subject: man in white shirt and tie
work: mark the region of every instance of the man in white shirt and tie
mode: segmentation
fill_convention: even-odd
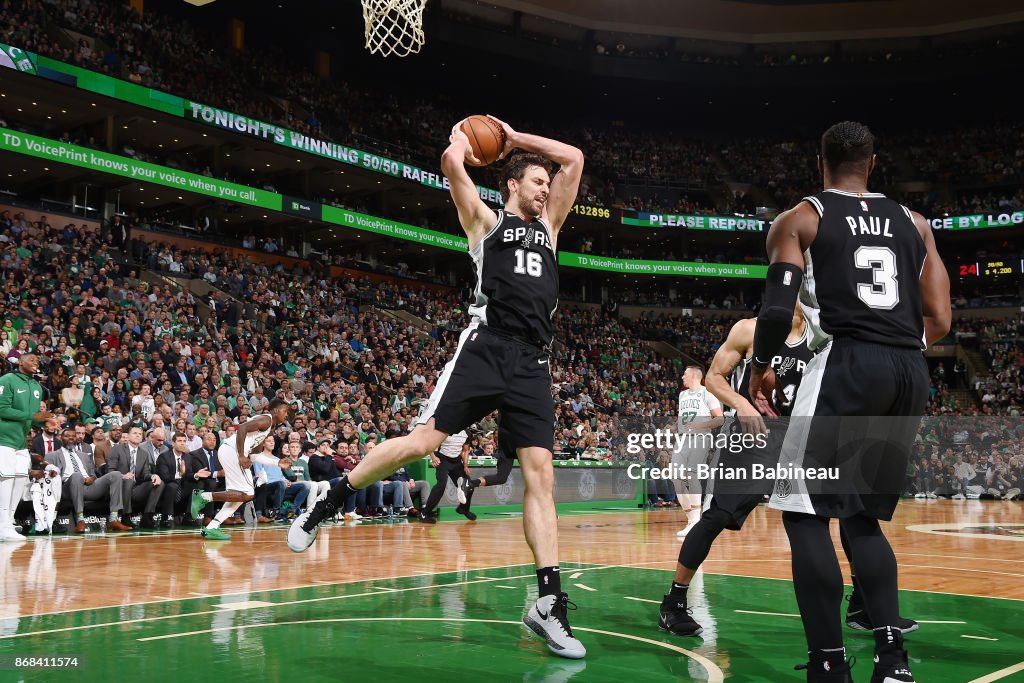
[[[76,533],[83,533],[87,530],[84,518],[84,502],[89,501],[98,501],[109,498],[110,515],[106,529],[114,531],[127,531],[133,528],[122,524],[117,520],[122,506],[121,473],[112,471],[100,477],[96,477],[95,464],[91,456],[84,457],[74,451],[71,447],[76,441],[73,429],[66,429],[62,435],[62,439],[69,444],[68,448],[60,447],[45,456],[45,460],[60,469],[63,488],[67,497],[71,501]]]
[[[58,437],[60,430],[60,421],[54,417],[45,421],[44,426],[40,433],[32,440],[31,451],[38,453],[46,457],[56,450],[62,447],[61,441]]]
[[[217,452],[219,445],[217,435],[209,431],[203,435],[202,448],[193,451],[189,453],[190,461],[191,481],[188,482],[187,498],[191,498],[193,491],[199,489],[205,492],[213,492],[224,489],[224,471],[217,456]],[[204,509],[205,517],[213,518],[213,503],[209,503]]]
[[[176,504],[188,499],[183,494],[183,487],[187,487],[190,480],[194,481],[189,461],[189,452],[187,446],[187,435],[182,432],[175,432],[172,438],[171,449],[160,452],[156,466],[156,473],[164,483],[164,487],[159,503],[159,510],[161,514],[161,528],[173,528],[175,523],[171,520],[176,518]]]
[[[163,489],[163,482],[155,472],[156,453],[153,439],[154,435],[162,451],[163,437],[163,430],[154,430],[148,443],[143,444],[143,429],[137,425],[132,425],[128,429],[121,443],[111,449],[107,459],[108,471],[120,473],[122,482],[122,499],[125,506],[121,524],[133,528],[128,517],[135,505],[143,506],[142,528],[154,529],[152,516]]]

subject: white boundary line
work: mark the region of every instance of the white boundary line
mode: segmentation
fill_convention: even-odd
[[[971,683],[989,683],[1006,678],[1014,674],[1024,670],[1024,662],[1019,663],[968,682]]]
[[[783,613],[768,612],[745,610],[737,609],[733,611],[736,613],[756,615],[773,616],[788,617],[792,617],[799,618],[801,614]]]
[[[661,604],[661,601],[649,599],[627,596],[623,598],[632,601],[644,602],[654,604]]]
[[[441,617],[435,618],[400,617],[350,618],[311,620],[303,620],[284,622],[232,626],[135,639],[140,642],[145,642],[220,632],[270,627],[328,623],[375,622],[384,621],[449,622],[503,624],[521,626],[521,622],[500,620],[459,618],[459,619]],[[668,643],[623,633],[575,626],[572,630],[628,639],[664,648],[684,655],[699,663],[708,673],[707,683],[723,683],[725,674],[714,662],[693,651]]]
[[[250,595],[256,593],[269,593],[302,589],[307,588],[321,588],[326,586],[345,585],[357,583],[368,583],[398,579],[418,578],[448,574],[456,574],[473,571],[486,571],[494,569],[504,569],[523,566],[533,566],[526,563],[466,569],[448,570],[438,572],[418,571],[413,574],[338,581],[316,580],[312,583],[295,585],[283,587],[271,587],[218,593],[207,596],[212,598],[239,595]],[[183,596],[162,598],[154,595],[157,599],[146,601],[71,609],[52,612],[21,614],[4,617],[0,619],[30,618],[82,612],[90,612],[107,609],[122,609],[130,607],[159,604],[171,600],[181,601],[202,599],[194,596],[193,597]],[[574,562],[570,564],[582,564]]]
[[[979,640],[996,642],[1000,639],[996,638],[967,635],[960,635],[961,638]]]
[[[999,541],[1007,541],[1024,542],[1024,536],[1005,536],[997,534],[983,533],[958,533],[959,529],[971,527],[988,526],[982,522],[974,522],[970,523],[957,523],[914,525],[905,526],[907,530],[921,533],[937,535],[944,537],[951,537],[966,538],[979,541],[983,540],[988,541],[994,540]],[[996,526],[1008,526],[1022,528],[1021,524],[1004,524]]]
[[[371,590],[366,592],[270,603],[268,609],[276,607],[347,599],[360,597],[379,596],[387,594],[436,589],[458,586],[496,582],[535,577],[535,571],[529,574],[501,577],[487,577],[450,583],[415,586],[387,591]],[[116,621],[4,635],[0,635],[0,641],[26,637],[30,636],[73,631],[80,631],[132,623],[144,623],[212,614],[222,613],[222,610],[204,610],[182,614],[175,614]],[[597,565],[578,569],[580,572],[616,568],[611,566]],[[245,594],[250,595],[261,591],[244,591],[232,595]],[[360,580],[347,583],[368,583],[373,580]],[[529,565],[508,565],[504,568],[525,566]],[[227,594],[209,597],[223,597]]]
[[[963,597],[1024,602],[1024,598],[1018,598],[998,596],[968,594],[931,590],[900,588],[900,592],[907,592],[924,593],[932,595],[945,595]],[[614,567],[639,569],[655,571],[675,571],[676,560],[667,560],[621,565],[609,565]],[[740,578],[759,579],[791,582],[791,578],[755,576],[720,572],[706,572],[707,575]],[[652,567],[642,566],[648,564],[673,564],[671,568]]]

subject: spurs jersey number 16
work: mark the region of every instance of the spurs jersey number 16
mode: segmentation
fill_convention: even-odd
[[[476,271],[476,284],[473,301],[468,310],[475,322],[493,327],[542,345],[550,344],[553,336],[552,318],[557,307],[559,279],[554,246],[549,228],[541,218],[528,222],[519,216],[499,209],[497,223],[470,252]]]

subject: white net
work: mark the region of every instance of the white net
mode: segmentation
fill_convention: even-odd
[[[392,56],[403,57],[420,51],[425,39],[422,27],[423,13],[427,0],[362,0],[363,13],[365,25],[365,47],[373,54],[378,54],[384,57]]]

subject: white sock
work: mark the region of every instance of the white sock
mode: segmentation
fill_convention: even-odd
[[[701,508],[691,508],[687,514],[687,522],[688,526],[692,526],[696,524],[700,519],[701,515]]]
[[[205,501],[209,502],[213,501],[213,494],[210,492],[202,492],[201,494],[201,498]]]
[[[210,529],[218,529],[225,520],[234,514],[234,512],[244,503],[238,502],[225,502],[221,509],[216,515],[211,523],[205,528]]]
[[[22,501],[24,492],[28,482],[28,477],[27,476],[15,476],[13,482],[13,489],[10,500],[10,516],[13,523],[17,508]]]
[[[701,504],[701,493],[692,494],[694,493],[688,493],[683,496],[683,504],[691,508],[700,508]]]
[[[14,477],[5,477],[0,479],[0,529],[4,529],[9,527],[13,527],[12,516],[13,509],[11,507],[12,498],[14,486]]]

